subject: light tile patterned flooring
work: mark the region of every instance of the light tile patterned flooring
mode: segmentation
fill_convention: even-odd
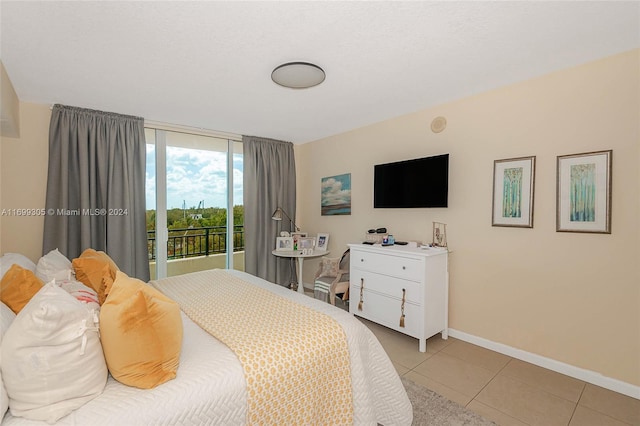
[[[635,399],[465,342],[454,338],[443,340],[439,334],[427,340],[427,353],[419,353],[417,340],[371,322],[361,319],[376,335],[401,376],[427,387],[501,425],[582,426],[640,426],[640,400]]]

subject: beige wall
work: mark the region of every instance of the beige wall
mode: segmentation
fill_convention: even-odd
[[[366,229],[386,226],[397,240],[431,241],[432,221],[446,222],[450,249],[450,328],[464,333],[584,369],[636,386],[640,385],[640,174],[640,51],[636,50],[380,123],[300,146],[297,151],[299,224],[309,233],[329,232],[332,255],[338,256],[349,242],[362,242]],[[556,159],[558,155],[613,149],[612,235],[555,232]],[[450,153],[449,209],[372,209],[373,164],[446,153]],[[493,160],[532,155],[537,156],[534,229],[491,227]],[[320,216],[320,182],[322,177],[352,173],[352,214],[348,216]],[[435,116],[446,116],[449,125],[440,135],[430,132],[430,123]],[[305,268],[305,280],[311,281],[318,259]]]
[[[19,109],[19,100],[15,91],[12,83],[1,61],[0,62],[0,135],[16,138],[19,137],[19,122],[20,118]]]
[[[15,252],[24,254],[35,262],[40,258],[42,249],[42,240],[44,216],[16,216],[6,210],[21,209],[43,209],[45,205],[46,186],[48,162],[48,134],[51,112],[48,105],[26,103],[20,102],[20,137],[16,138],[4,137],[0,138],[0,210],[5,210],[0,226],[0,253]]]

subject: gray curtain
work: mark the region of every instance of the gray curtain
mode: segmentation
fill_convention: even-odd
[[[290,222],[285,218],[280,222],[271,219],[273,212],[280,206],[291,218],[295,219],[296,191],[295,161],[292,143],[250,136],[243,136],[244,172],[243,188],[244,196],[245,260],[245,271],[251,274],[281,285],[287,285],[294,281],[291,259],[276,257],[271,253],[275,248],[275,242],[280,230],[290,230]]]
[[[45,218],[43,245],[43,255],[56,248],[70,259],[77,257],[87,248],[103,251],[109,255],[123,272],[146,282],[149,278],[147,246],[145,196],[146,150],[144,132],[144,122],[142,118],[60,105],[54,105],[52,113],[49,134],[49,158],[46,203],[47,214]]]

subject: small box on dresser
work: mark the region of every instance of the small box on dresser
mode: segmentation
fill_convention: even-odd
[[[349,244],[351,251],[350,274],[350,312],[356,315],[418,339],[420,352],[426,352],[426,340],[436,334],[441,332],[444,339],[448,339],[448,250],[441,248],[420,248],[404,246],[385,246],[358,244]]]

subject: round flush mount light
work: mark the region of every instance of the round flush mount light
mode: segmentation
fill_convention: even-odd
[[[272,71],[271,78],[277,84],[286,87],[296,89],[302,89],[311,87],[321,84],[325,79],[325,73],[323,69],[316,65],[305,62],[288,62],[277,67]]]

